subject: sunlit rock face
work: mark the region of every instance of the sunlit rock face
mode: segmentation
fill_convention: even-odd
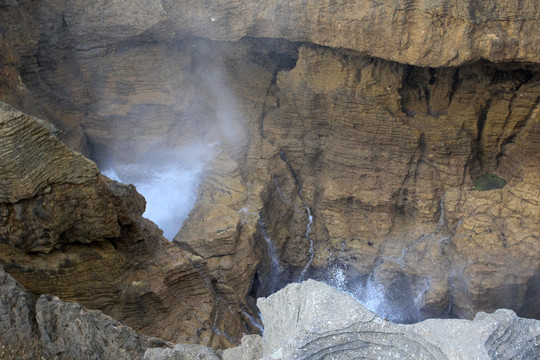
[[[135,186],[147,198],[146,216],[161,226],[171,243],[163,242],[157,230],[145,221],[133,232],[115,224],[106,205],[95,209],[109,233],[91,237],[101,227],[65,232],[59,243],[47,243],[48,249],[98,238],[116,255],[117,238],[146,245],[121,247],[123,260],[109,259],[124,274],[124,262],[174,270],[176,255],[189,272],[190,286],[172,282],[153,294],[147,302],[169,304],[149,317],[138,307],[127,315],[116,309],[142,303],[115,295],[117,290],[106,291],[97,303],[89,302],[73,281],[57,287],[32,274],[40,271],[31,253],[12,258],[6,249],[1,258],[8,272],[36,293],[48,292],[105,311],[137,328],[171,340],[181,338],[218,347],[237,343],[244,332],[256,332],[259,325],[254,299],[268,295],[290,282],[312,277],[328,281],[352,293],[380,315],[398,322],[413,322],[428,317],[473,317],[477,311],[509,307],[522,316],[540,317],[535,299],[540,295],[540,235],[538,225],[540,217],[540,79],[538,63],[538,7],[530,0],[510,9],[505,1],[488,6],[477,1],[399,3],[327,2],[309,3],[298,1],[242,2],[134,2],[19,2],[0,7],[0,15],[7,25],[0,32],[0,65],[6,80],[0,83],[0,98],[56,125],[63,142],[94,160],[104,173]],[[161,331],[156,324],[167,314],[187,311],[183,304],[191,302],[178,294],[185,286],[209,297],[195,322],[175,327],[175,315]],[[131,187],[130,198],[135,199],[137,216],[145,211]],[[109,183],[91,168],[104,193]],[[478,185],[486,178],[505,185]],[[92,286],[111,286],[95,281]]]

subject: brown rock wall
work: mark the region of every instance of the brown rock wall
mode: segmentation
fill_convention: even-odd
[[[538,114],[539,77],[537,72],[502,69],[492,65],[476,65],[444,69],[422,69],[361,57],[347,56],[328,49],[302,47],[296,68],[278,75],[278,108],[267,113],[263,120],[264,137],[287,164],[288,169],[277,170],[272,177],[279,180],[265,211],[271,224],[270,233],[284,253],[303,254],[303,261],[284,255],[283,261],[297,273],[309,261],[308,244],[302,224],[309,222],[302,203],[310,207],[314,220],[311,238],[315,240],[314,267],[328,268],[334,261],[361,274],[374,273],[377,280],[389,286],[404,273],[408,279],[405,288],[423,299],[420,307],[445,309],[441,302],[453,307],[454,315],[471,317],[483,303],[491,310],[505,305],[518,310],[528,288],[527,282],[536,274],[538,236],[537,225],[540,214],[537,202],[539,173],[532,164],[537,164]],[[497,173],[509,183],[504,189],[484,192],[472,190],[475,177],[487,173]],[[283,190],[292,187],[302,191],[302,201],[295,204],[282,196]]]
[[[12,163],[19,167],[19,171],[5,172],[0,209],[2,215],[0,239],[0,261],[6,271],[35,294],[52,293],[67,301],[75,301],[90,308],[102,310],[145,334],[154,334],[170,340],[203,343],[218,347],[229,345],[234,337],[219,332],[214,327],[213,313],[229,311],[226,303],[218,303],[206,279],[188,253],[169,243],[156,226],[140,216],[144,210],[144,200],[133,187],[119,184],[100,175],[95,164],[61,143],[43,122],[3,104],[1,108],[0,127],[4,149],[0,162],[0,168],[9,169]],[[239,331],[233,326],[230,331]]]
[[[316,3],[304,0],[288,1],[243,1],[215,2],[183,1],[165,2],[148,0],[132,2],[128,6],[122,1],[110,0],[89,6],[84,1],[70,1],[61,6],[51,2],[43,2],[43,7],[54,4],[57,14],[61,14],[72,44],[101,44],[124,40],[135,36],[168,40],[181,37],[199,36],[220,41],[236,41],[244,37],[280,38],[363,52],[371,56],[419,66],[447,66],[485,59],[495,62],[510,61],[538,62],[538,33],[535,29],[539,22],[539,6],[534,0],[506,2],[500,1],[487,3],[475,0],[459,1],[403,1],[389,0],[377,2],[363,1],[320,1]]]

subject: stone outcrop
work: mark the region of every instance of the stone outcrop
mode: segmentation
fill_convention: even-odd
[[[211,2],[185,1],[166,2],[142,0],[128,3],[116,0],[103,1],[90,6],[81,0],[59,4],[53,1],[40,1],[40,11],[51,35],[55,27],[58,31],[50,40],[55,40],[67,33],[69,42],[75,46],[83,48],[125,40],[135,37],[150,39],[174,39],[197,36],[222,41],[236,41],[244,37],[281,38],[293,41],[308,42],[335,48],[352,50],[373,56],[403,63],[433,67],[455,65],[485,59],[495,62],[509,61],[538,62],[540,55],[537,45],[540,39],[536,28],[540,20],[537,1],[529,0],[513,3],[494,1],[487,4],[479,0],[455,1],[434,1],[430,0],[408,1],[387,0],[379,2],[356,1],[336,2],[330,0],[314,3],[305,0],[243,1],[215,1]]]
[[[424,314],[393,320],[416,321],[425,316],[443,316],[447,311],[456,316],[472,318],[479,310],[493,311],[506,305],[524,316],[535,316],[537,310],[525,309],[523,300],[537,293],[537,287],[540,204],[538,143],[540,138],[540,78],[538,72],[478,64],[456,68],[430,69],[414,68],[369,58],[344,55],[332,49],[300,47],[297,65],[291,70],[278,73],[276,85],[280,90],[267,102],[280,105],[269,110],[261,122],[263,141],[269,144],[260,160],[271,158],[268,167],[273,182],[269,182],[263,214],[269,233],[279,250],[283,267],[299,272],[310,260],[310,244],[305,235],[308,222],[307,205],[314,218],[309,237],[314,241],[313,276],[329,279],[328,269],[336,266],[344,270],[350,291],[358,291],[368,280],[398,291],[384,295],[420,309]],[[508,182],[504,188],[482,191],[474,189],[474,181],[480,174],[497,174]]]
[[[323,283],[309,280],[300,284],[293,284],[265,299],[259,299],[258,304],[261,309],[265,330],[262,340],[263,359],[320,359],[324,358],[343,359],[357,358],[376,359],[517,359],[530,359],[540,357],[540,321],[519,318],[510,310],[499,310],[492,314],[482,313],[477,314],[473,321],[452,319],[431,319],[412,325],[403,325],[391,323],[373,314],[349,295],[338,291]],[[238,359],[254,359],[247,357]]]
[[[86,309],[75,303],[66,303],[49,295],[43,295],[38,298],[18,283],[0,266],[0,333],[0,356],[4,359],[35,359],[39,358],[72,359],[108,358],[123,359],[142,359],[146,349],[168,345],[159,339],[139,335],[134,330],[104,314],[98,311]]]
[[[290,285],[267,298],[258,301],[265,327],[264,336],[250,335],[243,337],[241,346],[225,350],[220,354],[205,346],[190,344],[178,344],[174,346],[159,339],[140,335],[129,327],[96,310],[88,310],[76,303],[67,303],[49,295],[42,295],[38,298],[18,283],[0,267],[0,313],[4,314],[0,319],[0,353],[3,359],[31,359],[40,358],[71,359],[76,358],[155,359],[205,359],[209,360],[230,359],[240,360],[321,358],[329,356],[338,359],[360,356],[370,359],[383,357],[387,359],[402,358],[449,359],[462,358],[486,359],[535,358],[540,355],[540,321],[518,318],[511,310],[499,310],[493,314],[479,313],[473,321],[432,319],[413,325],[393,324],[373,314],[349,295],[322,283],[311,280]]]
[[[35,294],[53,294],[66,301],[75,301],[91,309],[99,309],[145,334],[150,334],[174,341],[188,341],[226,347],[233,338],[220,331],[215,319],[216,313],[223,314],[223,318],[234,318],[227,303],[217,303],[210,281],[193,256],[168,242],[154,224],[141,217],[146,203],[133,187],[120,184],[100,175],[95,163],[70,149],[57,139],[48,124],[1,103],[0,112],[1,155],[0,164],[3,173],[0,189],[0,263],[5,270]]]

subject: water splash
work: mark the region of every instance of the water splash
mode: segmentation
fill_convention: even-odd
[[[270,294],[276,291],[279,278],[279,275],[283,272],[274,242],[268,234],[266,229],[266,225],[262,217],[262,214],[260,214],[259,221],[259,229],[261,234],[266,242],[267,246],[268,257],[270,261],[270,268],[269,273],[267,277],[269,281],[266,286]]]
[[[199,183],[207,163],[217,151],[218,143],[206,145],[197,144],[177,150],[162,150],[150,157],[141,159],[137,163],[125,164],[112,164],[105,168],[102,173],[112,179],[124,183],[129,183],[135,185],[138,192],[144,196],[147,202],[145,211],[143,215],[157,224],[163,231],[166,238],[171,241],[179,230],[182,224],[195,204]]]
[[[259,330],[262,335],[264,331],[264,327],[257,321],[256,321],[254,317],[250,315],[247,311],[243,310],[242,309],[242,314],[247,318],[249,319],[253,326],[254,326]],[[259,316],[260,318],[260,313]]]
[[[309,235],[313,221],[313,217],[310,210],[308,206],[305,206],[307,213],[308,222],[306,226],[305,238],[309,240],[310,244],[309,251],[310,256],[308,261],[305,265],[301,273],[300,274],[298,281],[302,281],[312,262],[314,258],[314,244],[313,240],[309,237]]]

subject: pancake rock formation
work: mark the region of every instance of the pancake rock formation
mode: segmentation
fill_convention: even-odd
[[[54,294],[66,301],[75,301],[89,308],[101,310],[141,332],[173,341],[192,341],[217,346],[221,343],[229,345],[229,340],[217,336],[211,328],[219,325],[212,316],[223,304],[217,304],[208,280],[196,258],[169,243],[155,225],[141,216],[146,202],[132,187],[112,181],[100,174],[95,163],[69,148],[57,139],[50,125],[2,103],[0,107],[0,167],[2,174],[0,185],[0,262],[5,270],[34,294]]]
[[[540,319],[540,37],[540,8],[536,0],[307,1],[303,0],[204,1],[108,0],[98,1],[0,1],[0,157],[0,266],[34,295],[48,294],[107,314],[144,335],[224,349],[239,344],[243,335],[261,333],[256,298],[266,297],[290,283],[314,278],[348,291],[380,316],[399,323],[414,323],[430,317],[476,319],[473,323],[455,322],[469,329],[484,321],[475,314],[507,308],[524,317]],[[173,189],[154,186],[159,200],[145,199],[132,187],[104,177],[100,170],[114,170],[127,181],[150,178],[163,170]],[[142,214],[149,208],[176,215],[167,236]],[[235,351],[258,357],[257,336]],[[195,202],[182,212],[165,201],[185,197]],[[185,166],[194,182],[185,187],[182,175],[170,171]],[[183,349],[169,348],[147,356],[173,356]],[[514,316],[505,311],[494,314],[495,323]],[[191,193],[175,193],[180,188],[192,188]],[[287,345],[284,354],[297,351]]]

